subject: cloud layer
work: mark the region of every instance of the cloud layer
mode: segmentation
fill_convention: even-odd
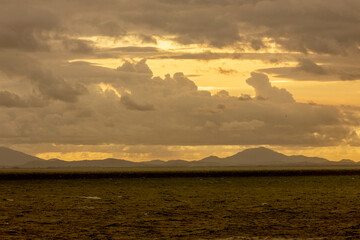
[[[41,143],[74,144],[217,145],[260,145],[332,146],[342,144],[359,145],[359,110],[334,106],[301,103],[286,89],[273,86],[270,81],[273,75],[287,79],[320,81],[359,80],[360,47],[360,2],[356,0],[306,0],[300,1],[278,0],[256,0],[252,1],[232,0],[189,0],[183,1],[167,0],[105,0],[100,2],[92,0],[56,1],[34,0],[2,0],[0,7],[0,144]],[[183,60],[259,60],[271,64],[271,68],[258,69],[249,76],[238,79],[239,83],[246,82],[254,93],[234,96],[223,90],[215,94],[199,90],[196,84],[179,69],[177,73],[160,77],[154,76],[145,59],[152,59],[164,62],[159,68],[171,68],[168,59]],[[89,63],[90,59],[113,59],[122,62],[115,70]],[[239,73],[241,69],[234,69],[218,66],[215,71],[224,76]]]
[[[1,128],[7,130],[1,133],[0,140],[1,144],[12,143],[43,143],[74,144],[104,144],[108,143],[125,144],[174,145],[254,145],[259,144],[320,146],[344,143],[354,144],[358,137],[353,129],[360,124],[355,113],[330,106],[298,103],[287,90],[272,86],[267,75],[260,73],[253,73],[246,81],[254,90],[256,97],[233,97],[224,90],[213,96],[208,91],[199,91],[196,85],[182,73],[177,73],[172,76],[168,75],[163,78],[153,77],[150,69],[144,60],[139,62],[126,62],[116,70],[99,67],[84,63],[74,63],[65,65],[56,71],[76,77],[68,80],[77,86],[87,82],[87,91],[77,95],[76,101],[72,98],[61,99],[54,97],[47,100],[47,106],[24,109],[21,99],[8,92],[2,92],[0,100],[4,106],[1,112]],[[61,87],[61,91],[69,91],[71,97],[75,89]],[[30,77],[29,84],[34,84]],[[46,94],[42,97],[50,97]]]

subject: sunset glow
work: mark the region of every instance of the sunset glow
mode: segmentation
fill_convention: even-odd
[[[291,154],[303,154],[337,160],[344,158],[360,161],[360,112],[360,93],[359,89],[360,71],[360,48],[358,2],[349,0],[349,4],[332,1],[281,1],[225,1],[217,3],[210,1],[154,1],[150,4],[144,0],[128,1],[106,0],[104,4],[89,3],[85,1],[6,1],[1,2],[0,59],[0,144],[46,159],[57,158],[68,160],[94,159],[114,157],[136,161],[156,159],[178,159],[195,160],[211,155],[223,156],[233,154],[250,146],[265,146]],[[16,5],[25,5],[19,10]]]

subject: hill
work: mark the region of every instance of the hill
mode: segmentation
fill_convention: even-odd
[[[112,167],[116,168],[119,167],[140,167],[143,165],[142,164],[130,161],[119,159],[115,159],[93,160],[71,161],[65,161],[57,159],[51,159],[46,161],[42,160],[31,161],[24,164],[19,167],[26,168],[63,168],[74,167],[78,168],[95,167],[101,168]]]
[[[282,166],[295,167],[304,167],[349,166],[360,166],[360,164],[348,159],[344,159],[337,162],[317,157],[310,157],[299,155],[288,156],[264,147],[252,148],[245,150],[228,157],[222,158],[215,156],[210,156],[198,161],[172,160],[168,161],[157,160],[138,162],[134,162],[126,160],[120,159],[89,160],[75,161],[66,161],[58,159],[45,160],[0,146],[0,167],[38,168],[85,168],[89,167],[106,168],[149,167],[278,167]]]
[[[44,161],[44,160],[27,154],[4,147],[0,147],[0,167],[9,167],[22,165],[28,162],[35,161]]]
[[[300,155],[288,156],[281,153],[276,152],[270,149],[262,147],[247,149],[234,155],[225,158],[211,157],[205,158],[199,161],[203,163],[221,164],[223,166],[296,166],[307,166],[311,165],[318,166],[335,165],[340,163],[338,162],[334,162],[323,158],[315,157],[309,157]]]

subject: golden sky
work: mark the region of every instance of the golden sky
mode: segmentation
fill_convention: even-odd
[[[114,157],[137,161],[155,159],[200,159],[209,155],[227,156],[249,147],[266,146],[286,154],[300,154],[323,157],[333,160],[349,158],[360,162],[360,33],[360,1],[311,0],[297,1],[277,0],[231,1],[198,0],[186,1],[106,0],[101,2],[89,0],[61,1],[47,1],[3,0],[0,5],[0,144],[44,158],[60,158],[66,160],[95,159]]]

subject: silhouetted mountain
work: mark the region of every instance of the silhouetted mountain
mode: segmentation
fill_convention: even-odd
[[[343,159],[341,160],[338,162],[337,161],[338,164],[347,165],[353,165],[357,163],[352,160],[348,159]]]
[[[288,156],[285,155],[274,151],[270,149],[262,147],[260,147],[258,148],[247,149],[232,156],[224,158],[218,161],[220,161],[229,166],[239,166],[273,165],[280,165],[287,164],[288,160]]]
[[[329,164],[333,162],[326,159],[317,157],[309,157],[301,155],[292,155],[294,156],[289,156],[289,157],[292,162],[308,164]]]
[[[160,167],[164,165],[165,161],[161,160],[150,160],[152,161],[147,161],[141,162],[145,165],[151,167],[155,167],[159,166]]]
[[[174,167],[181,167],[192,166],[192,162],[191,161],[179,160],[172,160],[165,162],[165,165],[163,166]]]
[[[71,161],[65,161],[57,159],[50,159],[52,160],[42,161],[34,161],[28,162],[22,165],[21,166],[21,167],[26,168],[57,168],[78,167],[112,167],[141,167],[146,165],[143,165],[143,164],[120,159],[115,159],[93,160]]]
[[[203,162],[212,163],[216,163],[222,160],[222,159],[216,156],[211,156],[207,157],[197,162]]]
[[[309,157],[301,155],[288,156],[274,151],[270,149],[262,147],[255,148],[247,149],[232,156],[221,158],[211,157],[209,162],[209,158],[205,158],[199,161],[202,162],[219,163],[223,166],[307,166],[311,165],[318,166],[335,165],[339,162],[333,162],[323,158],[315,157]],[[355,162],[352,163],[356,164]]]
[[[0,167],[9,167],[21,165],[31,161],[44,161],[44,160],[24,153],[7,148],[3,147],[0,147]]]
[[[0,148],[0,166],[6,167],[37,168],[64,168],[75,167],[79,168],[94,167],[100,168],[107,167],[119,168],[134,167],[220,167],[256,167],[265,166],[269,167],[274,166],[278,167],[281,166],[315,166],[319,167],[326,166],[360,166],[360,164],[348,159],[344,159],[338,162],[330,161],[326,159],[317,157],[309,157],[301,155],[288,156],[264,147],[262,147],[247,149],[234,155],[228,157],[222,158],[215,156],[210,156],[198,161],[173,160],[167,161],[157,160],[138,162],[134,162],[121,159],[88,160],[76,161],[65,161],[57,159],[44,160],[22,153],[5,148]]]

